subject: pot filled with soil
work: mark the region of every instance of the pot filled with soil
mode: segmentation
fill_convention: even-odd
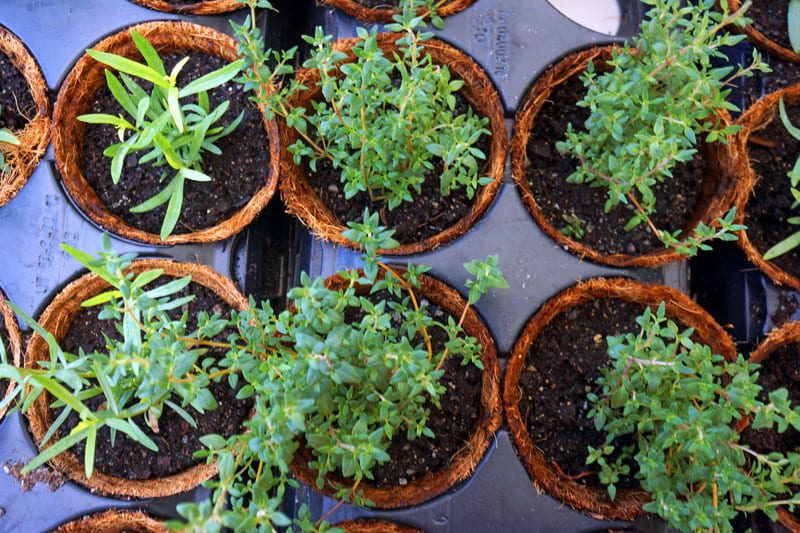
[[[751,24],[745,26],[742,30],[751,42],[762,50],[787,61],[800,62],[800,54],[794,51],[789,36],[788,14],[790,1],[762,1],[754,1],[747,11],[746,16],[752,20]],[[735,11],[739,10],[743,4],[742,0],[729,0],[730,10]]]
[[[0,26],[0,77],[3,81],[0,91],[0,207],[9,202],[24,185],[37,166],[50,141],[50,104],[46,82],[36,61],[21,40],[4,27]]]
[[[749,260],[776,283],[800,289],[800,251],[790,243],[799,228],[793,223],[796,213],[791,174],[800,153],[800,141],[795,138],[782,120],[780,110],[782,100],[786,118],[792,123],[800,123],[800,86],[795,85],[764,97],[744,113],[737,122],[741,130],[735,141],[735,148],[741,157],[740,170],[736,186],[736,202],[740,219],[747,229],[740,234],[739,243],[746,253]],[[781,253],[774,255],[782,247]]]
[[[105,533],[165,533],[167,530],[162,523],[140,512],[110,510],[99,514],[85,517],[63,525],[56,529],[54,533],[80,533],[84,532]]]
[[[769,393],[780,388],[786,388],[789,401],[796,405],[800,396],[800,365],[800,323],[792,322],[772,331],[769,335],[750,356],[749,361],[760,365],[758,383],[763,389],[760,394],[760,400],[767,402]],[[781,434],[775,428],[755,430],[749,427],[741,433],[742,441],[758,453],[780,452],[784,454],[797,452],[800,447],[800,433],[791,426]],[[779,522],[791,531],[800,531],[800,511],[791,512],[785,508],[778,508]]]
[[[363,22],[391,22],[394,15],[400,12],[401,0],[322,0],[322,3],[341,10]],[[475,0],[436,0],[437,14],[441,17],[447,17],[468,8]],[[417,11],[421,16],[430,14],[429,9],[421,8]]]
[[[515,344],[505,378],[504,402],[510,430],[519,455],[531,478],[534,486],[576,509],[599,519],[629,520],[643,513],[642,506],[650,499],[634,478],[635,464],[627,479],[619,479],[615,501],[610,500],[606,488],[586,461],[589,446],[596,447],[604,442],[605,435],[596,430],[594,421],[588,417],[590,406],[586,394],[597,391],[596,381],[601,369],[611,364],[606,337],[639,330],[636,320],[648,306],[654,310],[663,301],[666,305],[666,315],[682,327],[694,327],[697,341],[710,345],[715,352],[727,358],[735,358],[735,347],[727,334],[709,315],[686,296],[671,288],[623,279],[594,279],[572,287],[548,301],[532,318]]]
[[[209,390],[219,406],[215,409],[208,409],[201,413],[187,405],[184,411],[194,419],[194,427],[174,409],[164,409],[155,429],[145,416],[139,414],[133,420],[157,447],[158,453],[149,449],[118,431],[113,445],[108,426],[97,431],[94,453],[94,473],[87,477],[83,460],[87,442],[82,441],[51,459],[50,463],[56,471],[99,494],[135,498],[162,497],[191,490],[217,473],[216,464],[203,462],[193,457],[193,453],[203,447],[199,438],[211,433],[230,435],[241,431],[242,423],[250,416],[251,402],[236,399],[237,392],[224,380],[210,383]],[[96,274],[87,274],[66,286],[47,307],[38,323],[52,335],[67,354],[103,352],[107,344],[106,338],[121,339],[115,320],[100,320],[97,307],[83,307],[82,303],[107,291],[109,284]],[[168,279],[191,276],[191,281],[175,298],[193,295],[194,299],[168,311],[175,320],[185,312],[190,316],[188,324],[196,329],[199,312],[227,314],[232,310],[244,310],[248,303],[231,281],[207,267],[196,264],[184,264],[166,260],[138,260],[131,265],[130,271],[136,274],[160,269]],[[59,417],[63,408],[52,407],[50,393],[43,393],[27,413],[34,439],[42,452],[81,422],[76,412],[72,411],[45,446],[41,445],[50,427]],[[46,340],[37,334],[31,340],[26,356],[26,366],[31,369],[40,368],[40,362],[51,360]],[[95,412],[104,408],[104,397],[101,393],[87,400],[87,407]],[[219,357],[223,354],[212,348],[207,351],[208,357]],[[223,331],[217,340],[224,340],[227,333]],[[167,286],[162,282],[157,287]]]
[[[428,403],[429,415],[426,425],[433,431],[435,438],[421,437],[409,439],[403,431],[395,435],[388,449],[389,461],[372,468],[374,479],[360,483],[358,490],[378,508],[401,508],[420,504],[441,495],[472,474],[493,439],[502,417],[499,393],[500,370],[493,338],[475,311],[468,307],[463,324],[465,334],[476,339],[481,348],[482,371],[473,365],[463,365],[460,357],[449,357],[443,365],[444,375],[439,382],[447,389],[440,399],[441,407]],[[446,322],[449,316],[458,321],[467,302],[454,289],[430,276],[419,275],[418,298],[429,302],[428,313],[434,320]],[[307,447],[301,446],[292,465],[293,474],[301,482],[317,488],[317,473],[309,465],[315,458]],[[322,492],[332,496],[338,487],[353,485],[353,481],[338,474],[327,475]],[[440,353],[448,339],[439,329],[429,331],[433,353]],[[328,278],[326,285],[332,289],[344,288],[347,283],[341,275]],[[361,286],[358,291],[365,296],[370,293],[369,287]],[[396,272],[403,272],[400,267],[390,267]],[[351,320],[358,321],[361,317],[353,316]],[[378,292],[371,297],[383,297]]]
[[[279,136],[276,123],[265,119],[260,109],[231,78],[238,58],[235,40],[211,28],[183,22],[156,22],[137,25],[106,38],[78,60],[60,89],[54,115],[54,152],[65,189],[83,212],[102,228],[127,239],[150,244],[170,244],[219,241],[240,232],[266,205],[277,187],[279,163]],[[144,79],[136,79],[108,66],[112,53],[117,65],[128,59],[138,62],[134,72],[145,71]],[[152,50],[147,59],[163,72],[179,72],[173,81],[143,63],[142,50]],[[226,81],[207,91],[207,76],[227,72]],[[161,95],[174,90],[175,101],[169,96],[170,105]],[[156,87],[147,78],[160,82]],[[178,137],[168,137],[167,130]]]
[[[203,0],[199,1],[189,0],[132,0],[133,2],[148,8],[164,12],[198,15],[212,15],[230,12],[243,8],[242,4],[237,0]]]
[[[16,315],[8,305],[1,290],[0,291],[0,342],[4,348],[7,361],[12,362],[16,366],[22,365],[22,350],[23,348],[22,339],[18,325]],[[4,386],[5,390],[2,397],[6,398],[11,394],[15,386],[14,382],[8,382],[4,383],[0,380],[0,391]],[[7,410],[7,405],[0,408],[0,420]]]
[[[342,529],[347,533],[421,533],[417,529],[390,522],[368,519],[360,519],[336,524],[335,526]]]
[[[519,189],[526,207],[542,230],[559,244],[580,257],[616,267],[657,266],[684,259],[674,248],[666,248],[652,227],[661,231],[689,233],[701,222],[710,224],[726,213],[733,201],[732,154],[729,147],[720,143],[701,145],[692,159],[676,166],[671,179],[656,184],[652,191],[656,198],[655,211],[650,217],[652,224],[642,223],[631,229],[625,228],[634,213],[634,202],[622,203],[605,212],[603,207],[608,198],[606,188],[566,181],[580,167],[577,159],[560,153],[557,144],[566,138],[569,123],[578,130],[589,117],[589,109],[575,105],[583,99],[587,91],[581,78],[591,61],[598,73],[608,70],[607,63],[612,57],[614,47],[600,47],[571,54],[545,72],[533,86],[517,116],[511,145],[513,178]],[[728,120],[726,111],[720,111],[720,119],[724,124]]]
[[[457,153],[434,155],[424,165],[424,179],[419,192],[413,191],[395,207],[365,189],[348,198],[348,184],[343,181],[346,174],[363,174],[363,169],[347,167],[344,171],[323,157],[313,168],[306,159],[286,153],[281,190],[289,212],[295,215],[320,238],[353,248],[353,243],[342,236],[348,222],[361,220],[365,209],[381,215],[382,226],[395,230],[394,237],[401,246],[380,251],[384,254],[407,255],[431,250],[462,235],[476,223],[491,205],[500,187],[505,163],[506,137],[502,108],[498,94],[483,69],[462,52],[444,42],[434,39],[423,42],[424,54],[430,54],[434,65],[446,66],[450,70],[452,81],[463,80],[464,84],[453,96],[453,108],[459,119],[469,116],[479,116],[486,121],[485,131],[491,130],[491,136],[477,132],[468,140],[475,143],[470,149],[470,154],[481,153],[484,158],[469,156],[472,171],[483,178],[475,184],[472,197],[468,192],[468,187],[452,188],[447,195],[441,191],[441,177],[448,172],[446,162],[449,157],[458,157]],[[305,69],[298,72],[297,82],[310,89],[296,92],[289,101],[289,108],[305,108],[308,115],[324,97],[318,69]],[[348,54],[335,72],[335,77],[342,78],[342,70],[357,61],[351,50],[361,39],[349,39],[336,42],[332,51]],[[388,59],[401,52],[397,44],[398,34],[385,33],[377,35],[377,46]],[[283,144],[288,147],[298,142],[300,135],[295,128],[282,128]],[[364,130],[381,119],[381,111],[371,118],[362,117]],[[389,80],[395,87],[401,83],[402,73],[394,70]],[[441,150],[441,145],[427,144],[419,150]],[[376,94],[389,94],[390,86],[378,88]],[[446,128],[449,124],[439,124],[438,129]],[[386,106],[395,112],[394,104]],[[362,138],[362,143],[369,142],[369,138]],[[335,102],[332,107],[340,114]]]

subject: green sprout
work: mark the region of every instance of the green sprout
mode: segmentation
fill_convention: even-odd
[[[19,139],[7,128],[0,128],[0,143],[3,143],[16,146],[20,145]],[[6,160],[5,154],[0,149],[0,174],[7,173],[11,170]],[[2,107],[0,107],[0,114],[2,114]]]
[[[579,240],[583,238],[585,232],[584,227],[586,222],[580,217],[573,213],[561,215],[563,219],[567,224],[559,230],[565,236]]]
[[[177,77],[190,59],[184,56],[167,75],[163,62],[154,47],[135,30],[131,30],[131,37],[146,63],[141,63],[118,55],[94,50],[86,50],[89,56],[119,72],[119,77],[109,70],[105,72],[108,88],[127,115],[87,114],[79,116],[78,120],[91,124],[111,125],[117,129],[120,142],[106,148],[103,154],[112,158],[111,179],[116,185],[121,178],[125,160],[130,153],[145,152],[138,160],[139,164],[149,164],[157,168],[162,168],[161,181],[166,181],[172,175],[167,184],[159,193],[130,210],[135,214],[149,211],[168,203],[159,238],[165,241],[173,231],[180,217],[185,181],[209,182],[213,179],[202,171],[203,154],[208,153],[219,155],[221,151],[214,143],[236,130],[243,117],[243,112],[226,127],[216,125],[229,108],[229,102],[225,101],[212,110],[207,92],[224,84],[239,74],[245,61],[238,60],[193,81],[182,87],[177,87]],[[134,78],[152,84],[150,95]]]
[[[800,53],[800,0],[789,0],[787,23],[787,31],[791,47],[795,53]]]

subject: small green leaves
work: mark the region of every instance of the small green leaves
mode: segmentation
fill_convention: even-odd
[[[469,305],[474,305],[481,297],[487,293],[489,288],[505,289],[510,288],[499,267],[499,257],[496,255],[487,256],[486,261],[474,260],[463,265],[466,271],[476,278],[465,281],[465,285],[469,292],[469,296],[468,301]]]
[[[788,37],[792,48],[795,53],[800,53],[800,0],[789,0],[789,3],[787,21]]]
[[[0,128],[0,173],[6,173],[10,171],[10,168],[6,162],[5,154],[2,149],[2,145],[3,143],[16,146],[20,145],[20,141],[11,131],[6,128]],[[1,107],[0,111],[2,111]]]

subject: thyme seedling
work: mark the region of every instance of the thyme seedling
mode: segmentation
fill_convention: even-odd
[[[239,74],[245,61],[239,60],[207,74],[179,88],[177,84],[177,77],[190,59],[186,56],[167,74],[163,63],[154,47],[135,30],[131,30],[131,37],[146,63],[140,63],[121,56],[94,50],[86,50],[90,57],[118,71],[119,77],[107,69],[105,73],[109,90],[129,118],[104,114],[87,114],[79,116],[78,120],[92,124],[110,125],[117,129],[120,142],[105,148],[104,155],[112,158],[111,179],[116,185],[121,178],[126,157],[137,152],[146,152],[138,158],[138,165],[149,164],[157,168],[166,167],[161,176],[162,183],[169,178],[169,170],[174,171],[166,186],[158,194],[130,209],[134,214],[150,211],[166,203],[167,207],[160,233],[161,240],[165,240],[173,231],[179,219],[183,203],[183,194],[185,181],[209,182],[213,179],[202,171],[203,153],[222,154],[215,142],[235,131],[243,117],[243,112],[225,127],[217,125],[230,106],[226,100],[212,110],[207,92],[226,83]],[[135,79],[151,83],[152,89],[149,95]]]

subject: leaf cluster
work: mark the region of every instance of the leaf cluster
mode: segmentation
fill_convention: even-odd
[[[639,467],[634,476],[652,497],[645,510],[659,515],[673,527],[685,531],[705,529],[732,532],[731,521],[741,512],[764,511],[775,520],[777,506],[798,504],[800,500],[792,494],[800,482],[800,454],[758,453],[741,441],[738,429],[749,419],[754,429],[776,427],[780,433],[791,427],[800,430],[800,408],[791,405],[786,388],[770,392],[767,401],[760,400],[757,365],[747,362],[741,355],[734,361],[727,361],[708,346],[693,340],[693,329],[682,330],[666,316],[663,302],[655,312],[648,308],[637,320],[641,331],[608,338],[611,367],[602,370],[598,383],[603,392],[589,395],[595,426],[607,436],[600,448],[589,448],[587,464],[597,464],[601,481],[608,486],[609,495],[614,498],[619,477],[630,475],[633,461]],[[620,439],[630,434],[636,437],[636,446],[620,446]]]
[[[233,24],[247,68],[241,81],[246,89],[253,90],[257,101],[266,107],[268,117],[281,116],[298,134],[298,141],[288,147],[297,165],[306,161],[313,172],[323,162],[339,173],[346,199],[365,193],[374,201],[393,209],[420,193],[427,174],[438,171],[440,192],[444,196],[463,187],[471,199],[479,187],[491,180],[480,175],[486,155],[476,146],[480,137],[490,134],[487,118],[478,116],[472,108],[460,113],[456,106],[456,94],[464,85],[463,80],[454,79],[446,66],[436,65],[423,46],[434,34],[424,31],[425,16],[416,14],[420,7],[435,12],[437,5],[431,0],[403,0],[402,10],[386,28],[397,34],[398,53],[386,55],[378,45],[378,29],[357,28],[358,40],[352,47],[353,61],[344,52],[334,49],[333,38],[317,28],[314,36],[303,36],[311,51],[311,57],[302,64],[305,68],[316,69],[320,78],[315,89],[321,90],[321,98],[312,101],[309,109],[291,106],[289,102],[301,92],[311,90],[295,79],[288,80],[276,90],[271,89],[281,78],[294,72],[290,63],[297,49],[279,53],[264,48],[263,37],[255,25],[253,16],[242,25]],[[441,19],[434,15],[433,22],[441,25]]]
[[[244,62],[239,60],[206,74],[182,87],[177,86],[177,78],[190,58],[185,57],[167,74],[162,60],[153,46],[135,30],[131,30],[132,40],[144,59],[144,64],[121,56],[96,50],[86,50],[89,57],[116,70],[118,75],[109,70],[105,71],[108,89],[127,115],[86,114],[77,119],[85,123],[109,125],[117,129],[119,142],[106,148],[103,155],[112,158],[111,179],[116,185],[121,178],[127,155],[145,151],[136,162],[141,165],[147,164],[164,169],[160,180],[168,182],[159,193],[130,210],[134,213],[148,212],[167,203],[167,207],[160,234],[163,241],[173,232],[181,213],[185,181],[209,182],[213,179],[202,171],[203,153],[222,154],[215,142],[235,131],[244,116],[242,112],[225,127],[217,125],[229,108],[229,101],[224,101],[213,109],[208,95],[209,91],[226,83],[239,74]],[[142,86],[142,81],[151,86],[150,93]]]
[[[719,112],[738,110],[727,98],[731,90],[726,86],[735,78],[752,75],[755,70],[769,70],[755,51],[749,67],[715,67],[718,60],[728,60],[721,49],[738,44],[745,36],[726,33],[725,28],[732,24],[742,25],[748,22],[744,17],[749,1],[736,13],[728,13],[727,2],[721,2],[722,12],[715,10],[715,0],[703,0],[685,3],[678,0],[644,0],[651,7],[641,25],[640,34],[627,46],[615,48],[606,68],[600,71],[591,63],[582,78],[588,92],[578,104],[591,112],[584,125],[570,125],[565,140],[558,144],[558,150],[575,158],[580,163],[577,170],[568,178],[568,182],[603,188],[607,191],[606,212],[621,206],[630,207],[632,216],[625,228],[630,230],[645,222],[663,243],[681,253],[694,255],[703,243],[736,231],[719,220],[715,231],[702,227],[695,229],[689,238],[657,228],[651,219],[656,209],[655,185],[670,180],[679,167],[695,158],[698,143],[726,142],[726,138],[736,132],[736,127],[724,124]]]

